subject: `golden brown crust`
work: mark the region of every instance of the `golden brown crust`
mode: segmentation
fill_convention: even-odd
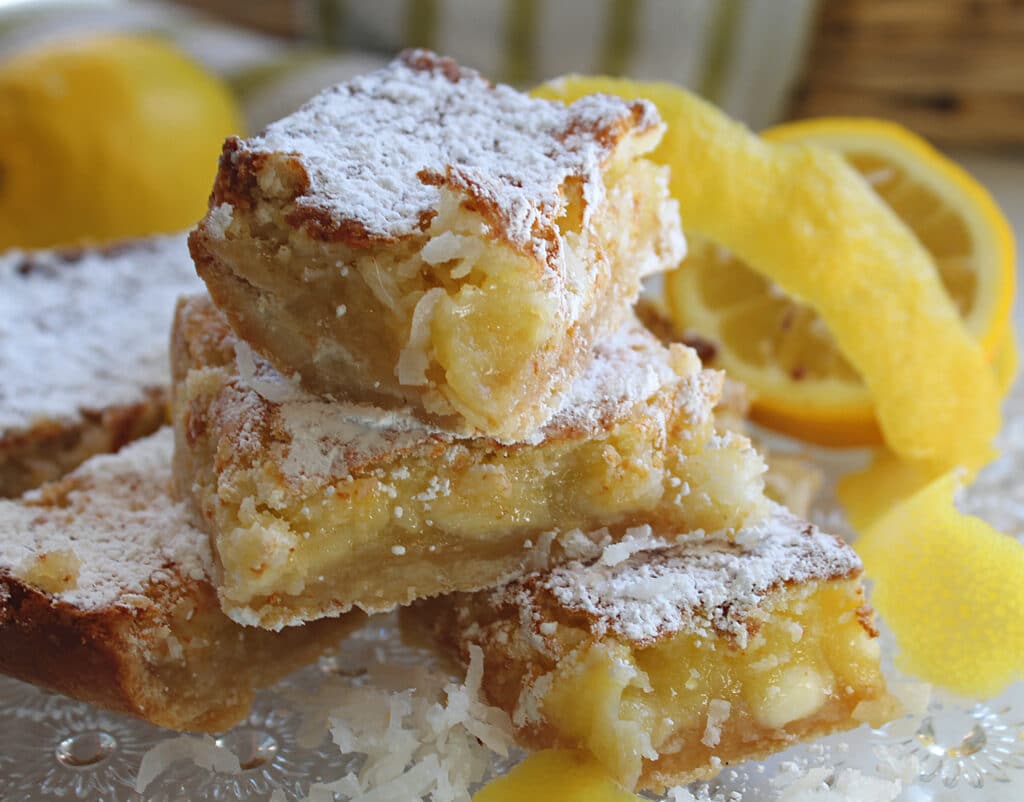
[[[453,58],[442,56],[426,50],[409,48],[402,51],[398,57],[409,66],[417,70],[426,72],[439,71],[452,83],[457,83],[465,77],[466,73],[460,65]]]
[[[118,631],[132,624],[132,614],[122,609],[112,609],[104,616],[98,616],[59,601],[4,571],[0,576],[0,672],[103,707],[140,715],[127,683],[126,668],[129,652],[119,640]]]
[[[0,574],[0,672],[65,695],[175,730],[220,732],[246,717],[258,687],[269,684],[320,655],[365,620],[358,614],[315,622],[302,629],[273,634],[242,628],[219,613],[215,590],[206,582],[180,579],[181,585],[152,585],[145,598],[132,600],[133,607],[114,605],[98,610],[84,610],[56,599],[5,571]],[[172,610],[185,602],[195,617],[211,619],[197,635],[223,644],[221,663],[193,660],[186,644],[180,666],[168,658],[166,638],[181,634]],[[273,659],[256,668],[242,666],[238,658],[251,648],[253,658],[272,649]],[[180,682],[189,682],[189,674],[196,671],[221,672],[220,676],[196,677],[192,688],[182,688]]]
[[[315,657],[364,619],[359,613],[276,634],[240,627],[221,611],[215,590],[205,575],[211,561],[205,536],[190,526],[183,508],[168,496],[172,438],[167,430],[129,446],[118,455],[96,457],[68,476],[16,501],[0,501],[0,525],[5,535],[0,550],[0,672],[173,729],[219,731],[244,718],[257,688],[271,683]]]
[[[242,139],[233,136],[225,139],[209,203],[211,209],[223,204],[229,204],[241,211],[251,211],[267,199],[260,189],[259,176],[272,166],[277,177],[281,179],[282,191],[274,200],[288,207],[284,220],[293,228],[303,230],[309,237],[317,241],[340,244],[359,249],[396,242],[397,238],[369,231],[359,220],[338,220],[326,210],[307,205],[296,205],[294,200],[305,195],[311,189],[309,176],[300,159],[288,154],[253,152],[245,148]],[[194,258],[206,235],[204,221],[190,235],[189,241]],[[425,230],[430,220],[429,216],[421,219],[421,228]]]
[[[211,208],[223,203],[228,203],[242,210],[249,211],[253,209],[261,196],[259,188],[259,176],[269,163],[279,159],[275,154],[254,153],[244,148],[244,142],[237,136],[225,138],[218,164],[218,169],[210,199]],[[309,189],[309,177],[297,160],[283,157],[284,164],[295,165],[288,173],[293,181],[288,185],[293,198]]]

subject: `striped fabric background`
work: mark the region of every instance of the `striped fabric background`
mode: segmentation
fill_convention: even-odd
[[[603,73],[673,81],[693,88],[757,128],[777,120],[792,88],[811,27],[816,0],[316,0],[307,11],[323,43],[347,49],[368,47],[389,52],[404,46],[424,46],[452,56],[494,78],[514,84],[527,85],[568,72]]]
[[[0,55],[49,37],[87,30],[145,30],[167,35],[211,69],[224,75],[239,93],[253,131],[291,111],[322,88],[378,66],[403,46],[427,46],[476,68],[492,79],[525,86],[568,72],[619,74],[645,79],[671,81],[692,87],[756,129],[769,125],[783,116],[812,30],[817,0],[251,0],[246,12],[257,19],[262,11],[302,35],[299,40],[277,39],[256,31],[231,26],[174,3],[143,3],[112,0],[39,0],[0,10]],[[190,6],[204,5],[203,0],[188,0]],[[210,0],[210,6],[224,5],[225,0]]]

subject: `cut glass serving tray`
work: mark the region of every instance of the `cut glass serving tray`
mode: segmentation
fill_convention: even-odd
[[[80,799],[101,802],[235,801],[289,802],[306,798],[314,784],[338,780],[359,766],[360,756],[342,753],[323,728],[323,739],[311,744],[308,721],[315,690],[326,681],[366,686],[383,668],[393,676],[427,670],[444,673],[431,652],[402,642],[393,615],[375,619],[340,645],[337,652],[260,694],[246,722],[212,740],[238,757],[239,772],[222,772],[185,759],[171,764],[140,793],[134,789],[144,754],[177,734],[0,676],[0,800]],[[1018,682],[998,697],[983,702],[954,698],[933,690],[926,700],[923,687],[901,677],[892,664],[896,649],[882,622],[883,657],[891,685],[908,687],[921,701],[916,711],[875,731],[865,726],[790,749],[767,760],[725,768],[716,781],[688,786],[687,793],[648,799],[717,800],[721,802],[861,802],[1017,802],[1024,799],[1024,682]],[[963,498],[960,506],[1016,537],[1024,535],[1024,482],[1016,481],[1024,468],[1024,387],[1018,387],[1009,400],[999,460],[987,468]],[[831,480],[811,518],[834,530],[842,531],[842,521],[830,492]],[[812,456],[833,480],[855,457],[815,452]],[[493,760],[487,776],[501,774],[523,755]],[[795,448],[791,443],[773,440],[772,448]]]

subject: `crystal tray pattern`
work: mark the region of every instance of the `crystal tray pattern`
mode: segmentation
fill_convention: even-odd
[[[313,784],[340,779],[359,765],[360,756],[342,754],[324,731],[318,743],[309,733],[307,703],[325,679],[361,685],[371,681],[370,667],[396,672],[444,671],[430,651],[409,645],[399,639],[394,616],[378,618],[340,645],[338,651],[260,694],[248,720],[213,740],[236,756],[242,771],[228,774],[184,760],[174,763],[138,794],[135,789],[141,761],[150,748],[177,736],[159,728],[0,676],[0,800],[80,799],[101,802],[241,802],[287,802],[304,799]],[[892,664],[896,648],[882,625],[884,659],[891,684],[923,699],[917,711],[874,731],[865,727],[790,749],[763,762],[726,768],[716,780],[653,799],[728,802],[1007,802],[1024,799],[1024,682],[1019,682],[998,697],[984,702],[954,698],[934,691],[926,702],[918,684],[901,677]],[[1024,470],[1024,387],[1018,386],[1009,400],[1000,459],[986,469],[961,502],[961,507],[1020,539],[1024,533],[1024,483],[1015,480]],[[842,519],[827,491],[812,517],[841,531]],[[833,477],[859,456],[810,453]],[[515,754],[490,766],[489,775],[500,774],[523,755]],[[773,440],[773,448],[794,446]]]

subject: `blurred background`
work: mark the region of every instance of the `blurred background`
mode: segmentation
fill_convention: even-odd
[[[67,41],[105,33],[153,34],[184,53],[230,94],[231,112],[211,115],[207,109],[178,110],[184,126],[192,116],[234,121],[220,124],[253,132],[292,110],[322,87],[379,65],[404,46],[426,46],[453,57],[495,79],[526,86],[566,72],[607,73],[673,81],[693,88],[757,130],[786,119],[823,115],[868,115],[902,122],[953,154],[990,186],[1013,220],[1024,220],[1024,200],[1013,189],[1024,180],[1024,2],[1018,0],[541,0],[185,0],[181,2],[43,2],[39,0],[0,0],[0,147],[8,152],[8,165],[0,164],[0,213],[20,202],[22,215],[32,215],[27,199],[5,199],[34,152],[23,149],[22,164],[10,165],[11,141],[47,127],[108,129],[154,93],[137,86],[135,102],[123,98],[118,112],[87,103],[74,123],[56,106],[45,112],[22,108],[33,104],[31,82],[22,76],[20,89],[3,92],[3,76],[11,61]],[[136,147],[158,147],[178,136],[165,120],[153,143],[140,133],[130,138]],[[206,196],[170,219],[171,227],[184,227],[198,216]],[[49,244],[50,234],[23,242],[0,227],[0,246]],[[217,149],[212,147],[201,172],[209,179]],[[106,158],[116,161],[127,146],[120,142]],[[139,72],[125,56],[119,71]],[[34,140],[59,141],[63,136],[34,134]],[[216,143],[226,131],[210,130],[209,140]],[[94,78],[97,94],[111,79]]]
[[[1018,146],[1024,143],[1024,3],[1017,0],[599,0],[215,0],[186,0],[180,3],[106,2],[40,2],[36,0],[0,0],[0,57],[53,36],[112,29],[155,32],[168,37],[233,86],[243,103],[250,127],[257,129],[324,85],[371,66],[405,46],[424,46],[446,53],[498,80],[525,86],[570,71],[669,80],[691,87],[757,129],[786,118],[827,114],[871,115],[896,119],[945,145]]]

